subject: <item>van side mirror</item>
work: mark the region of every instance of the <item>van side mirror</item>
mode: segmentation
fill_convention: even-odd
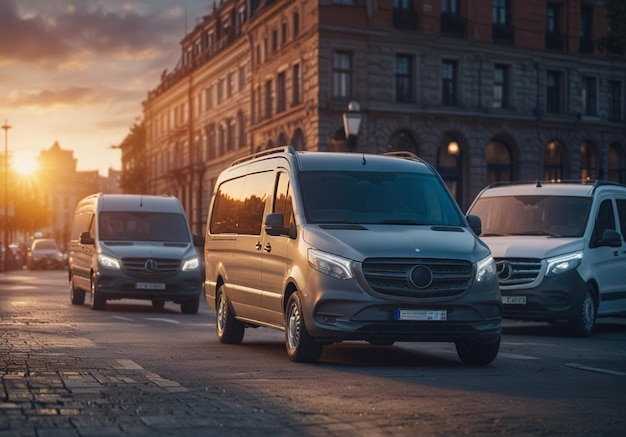
[[[611,229],[605,229],[602,235],[602,239],[598,242],[597,246],[620,247],[622,243],[622,237],[620,233],[615,230]]]
[[[95,242],[89,231],[85,231],[81,233],[80,238],[80,242],[81,244],[90,245],[94,245]]]
[[[284,213],[269,213],[265,218],[264,224],[266,233],[271,236],[290,235],[289,228],[283,225],[284,217]]]
[[[467,214],[466,218],[472,230],[477,236],[481,234],[482,232],[482,225],[480,217],[476,216],[477,215]]]
[[[197,234],[193,234],[192,237],[193,241],[193,245],[196,247],[204,247],[204,244],[205,240],[203,236]]]

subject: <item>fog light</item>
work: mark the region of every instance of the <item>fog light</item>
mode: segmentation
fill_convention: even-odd
[[[318,314],[316,315],[316,319],[319,323],[326,324],[335,324],[336,322],[337,317],[335,316],[322,314]]]

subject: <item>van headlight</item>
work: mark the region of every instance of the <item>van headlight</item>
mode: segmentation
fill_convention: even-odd
[[[120,263],[118,259],[111,257],[106,255],[100,254],[97,259],[98,259],[98,264],[103,267],[114,269],[120,269]]]
[[[199,268],[199,261],[198,257],[195,257],[184,261],[182,268],[182,271],[186,271],[195,270]]]
[[[322,273],[338,279],[349,279],[353,277],[351,269],[351,261],[347,259],[314,249],[308,249],[308,261],[311,266]]]
[[[583,252],[581,251],[580,251],[552,258],[546,260],[548,265],[546,275],[546,277],[550,277],[558,275],[565,272],[577,268],[581,264],[583,257]]]
[[[476,282],[485,282],[491,279],[496,276],[496,267],[495,262],[492,256],[489,256],[477,262],[476,277]]]

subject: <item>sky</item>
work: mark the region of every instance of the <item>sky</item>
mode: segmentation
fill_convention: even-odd
[[[12,168],[26,165],[57,142],[65,150],[73,150],[78,171],[98,171],[105,177],[110,169],[121,170],[121,151],[116,149],[142,115],[142,103],[159,82],[163,70],[173,70],[180,57],[180,41],[212,8],[213,0],[0,0],[0,123],[10,125],[10,129],[1,131],[1,155],[7,145]]]

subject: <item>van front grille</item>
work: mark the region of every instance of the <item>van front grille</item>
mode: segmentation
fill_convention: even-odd
[[[364,274],[369,286],[377,292],[388,295],[421,298],[453,297],[463,294],[470,284],[473,273],[473,267],[471,263],[461,260],[420,259],[406,258],[372,258],[364,260],[362,267]]]
[[[541,260],[532,258],[495,258],[498,279],[501,286],[510,286],[531,283],[536,280],[541,270]]]
[[[181,262],[177,259],[144,258],[122,258],[122,269],[128,274],[133,276],[148,277],[158,277],[169,276],[177,274],[180,268]]]

